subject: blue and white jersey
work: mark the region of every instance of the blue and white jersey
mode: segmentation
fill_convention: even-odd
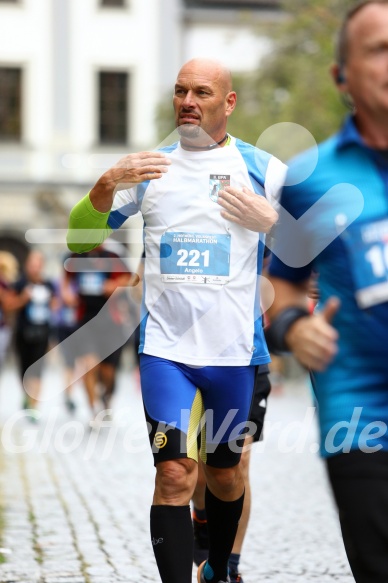
[[[220,217],[222,208],[217,203],[218,191],[228,185],[238,188],[247,187],[260,195],[276,198],[283,182],[286,168],[278,159],[232,137],[228,146],[208,151],[186,151],[178,143],[164,150],[172,162],[166,174],[160,179],[144,183],[116,194],[108,223],[111,228],[118,229],[129,216],[141,211],[144,220],[145,268],[140,352],[195,366],[236,366],[264,364],[270,361],[262,330],[259,285],[265,235],[250,231]]]
[[[374,447],[388,449],[388,184],[388,158],[386,153],[371,150],[363,142],[351,117],[340,132],[319,146],[319,156],[317,165],[311,176],[301,183],[283,188],[281,203],[296,220],[306,214],[330,189],[337,188],[336,194],[328,208],[312,215],[310,220],[302,223],[298,234],[305,248],[319,247],[321,236],[333,228],[333,241],[318,253],[310,264],[297,268],[284,261],[284,249],[293,249],[292,233],[280,229],[269,270],[270,274],[293,282],[306,280],[313,269],[319,273],[320,305],[331,296],[338,296],[342,305],[332,321],[339,334],[339,353],[325,372],[314,374],[314,387],[318,401],[321,432],[321,454],[327,456],[351,449]],[[290,175],[309,163],[315,152],[308,151],[290,163]],[[358,216],[336,237],[335,230],[341,221],[353,215],[356,205],[359,209]]]

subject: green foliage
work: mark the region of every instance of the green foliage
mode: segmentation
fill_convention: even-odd
[[[163,98],[159,104],[157,111],[156,120],[158,136],[159,140],[162,141],[174,131],[175,127],[174,114],[172,104],[172,97],[173,91],[172,88],[168,95]]]
[[[261,133],[270,126],[279,122],[291,122],[300,124],[311,132],[318,143],[338,129],[347,111],[342,102],[330,74],[330,67],[334,60],[336,34],[345,11],[356,0],[292,0],[284,0],[284,17],[277,23],[256,32],[273,38],[272,51],[263,59],[259,68],[252,73],[243,75],[233,75],[235,88],[238,96],[238,104],[228,123],[228,132],[255,145]],[[159,135],[161,139],[168,135],[174,128],[174,122],[170,96],[160,104],[157,119]]]
[[[344,0],[340,3],[336,0],[295,0],[291,3],[287,1],[287,15],[273,33],[273,50],[264,60],[261,67],[253,75],[236,77],[236,87],[239,94],[239,109],[234,113],[235,117],[230,120],[229,130],[233,133],[242,133],[248,142],[255,143],[261,132],[274,123],[283,122],[291,122],[300,124],[309,130],[318,142],[337,130],[346,112],[330,74],[330,67],[334,60],[336,35],[343,15],[347,7],[354,3],[349,0]]]

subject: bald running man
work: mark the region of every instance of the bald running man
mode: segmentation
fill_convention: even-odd
[[[217,61],[194,59],[185,64],[178,73],[172,100],[179,141],[158,151],[129,154],[102,175],[86,197],[73,208],[70,217],[68,243],[70,250],[81,253],[90,250],[123,224],[127,217],[140,212],[144,220],[145,265],[141,323],[140,368],[143,401],[156,472],[156,480],[150,520],[151,540],[162,583],[192,583],[193,533],[190,502],[197,480],[198,464],[197,433],[201,431],[201,452],[206,478],[206,507],[209,535],[209,557],[198,569],[198,581],[202,583],[226,583],[229,579],[227,567],[243,505],[244,485],[239,462],[257,371],[270,360],[263,334],[258,279],[261,273],[265,236],[277,220],[277,214],[269,201],[280,190],[286,168],[278,159],[227,134],[227,120],[237,105],[230,72]],[[239,208],[252,208],[252,225],[240,225],[244,219]],[[88,235],[81,243],[80,229]],[[219,204],[220,191],[223,195],[222,208]]]

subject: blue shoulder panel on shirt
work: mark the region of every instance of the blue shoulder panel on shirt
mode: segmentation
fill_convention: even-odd
[[[138,185],[137,190],[138,209],[140,210],[144,197],[145,192],[147,189],[151,181],[149,180],[147,181],[142,183]]]
[[[244,160],[251,180],[254,191],[257,192],[263,193],[262,189],[264,188],[266,174],[270,158],[271,159],[272,155],[251,145],[239,139],[236,139],[236,146]]]
[[[138,212],[138,206],[133,202],[131,202],[111,212],[108,218],[107,222],[109,227],[115,230],[116,229],[120,228],[125,221],[129,216],[132,216]]]

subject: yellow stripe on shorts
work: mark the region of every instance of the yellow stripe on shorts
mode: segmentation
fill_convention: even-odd
[[[187,438],[187,457],[193,459],[198,462],[197,430],[204,413],[204,409],[201,392],[197,389],[191,408]],[[201,459],[203,460],[202,448],[205,453],[205,440],[203,434],[205,430],[202,426],[201,431]]]

